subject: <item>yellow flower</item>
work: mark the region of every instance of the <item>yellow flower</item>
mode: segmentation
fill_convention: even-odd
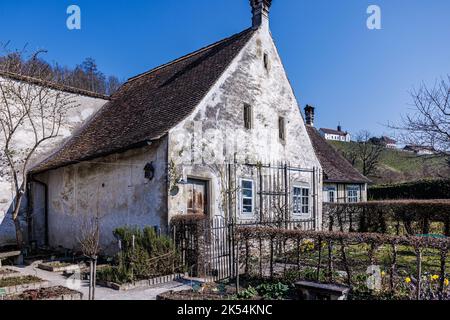
[[[439,278],[439,276],[437,275],[433,275],[432,277],[431,275],[431,280],[434,281],[438,280]]]
[[[406,277],[405,280],[406,283],[408,284],[412,282],[412,279],[410,277]]]
[[[444,281],[444,285],[447,286],[449,286],[449,279],[445,279]]]
[[[386,272],[382,271],[381,274],[381,275],[383,278],[386,274]]]

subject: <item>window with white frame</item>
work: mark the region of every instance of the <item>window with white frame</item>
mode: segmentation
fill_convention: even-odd
[[[347,197],[348,203],[355,203],[359,202],[359,190],[360,192],[359,186],[348,186],[347,189]]]
[[[310,213],[310,189],[306,187],[294,186],[293,189],[293,211],[294,215],[306,215]]]
[[[332,203],[337,202],[336,193],[336,188],[334,187],[324,187],[323,191],[324,198],[324,202]]]
[[[246,179],[242,179],[241,182],[241,214],[244,215],[252,215],[254,211],[254,182],[251,180]]]

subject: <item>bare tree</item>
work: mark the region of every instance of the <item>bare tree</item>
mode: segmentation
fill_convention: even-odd
[[[383,146],[378,145],[374,144],[370,141],[372,135],[367,131],[361,131],[357,136],[356,140],[356,144],[354,156],[356,157],[357,162],[361,163],[362,168],[362,172],[364,176],[370,176],[375,174],[378,168],[380,158],[382,153],[384,149]]]
[[[15,225],[17,245],[23,247],[23,236],[20,223],[19,214],[27,182],[27,173],[33,159],[40,147],[44,146],[48,141],[57,137],[66,119],[66,114],[69,109],[76,106],[69,94],[42,86],[35,85],[32,81],[18,81],[7,75],[10,70],[17,67],[17,59],[3,60],[2,68],[4,73],[0,80],[0,163],[4,163],[8,169],[9,177],[15,195],[12,216]],[[38,59],[38,51],[22,68],[28,74],[39,75],[48,72],[47,65]]]
[[[80,245],[83,255],[89,259],[90,268],[89,285],[89,300],[95,300],[96,275],[97,271],[97,265],[98,255],[100,251],[100,238],[99,217],[94,217],[90,220],[86,221],[82,226],[81,237],[78,241]]]
[[[450,149],[450,74],[446,79],[443,78],[436,82],[433,89],[424,84],[418,89],[412,91],[411,95],[413,102],[413,112],[404,116],[400,125],[388,125],[392,128],[401,131],[400,139],[406,144],[411,144],[421,146],[432,147],[441,154],[448,156]]]

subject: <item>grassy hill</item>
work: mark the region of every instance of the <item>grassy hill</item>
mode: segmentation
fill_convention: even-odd
[[[425,179],[450,178],[450,168],[446,160],[446,159],[433,156],[418,156],[414,154],[398,150],[385,149],[381,156],[378,171],[375,175],[368,177],[376,184],[385,184],[407,182]],[[349,153],[357,145],[354,142],[348,143],[328,141],[343,154]],[[360,163],[356,163],[355,167],[361,172],[362,172]]]

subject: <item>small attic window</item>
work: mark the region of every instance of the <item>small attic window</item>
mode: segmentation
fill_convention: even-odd
[[[250,105],[246,104],[244,104],[244,123],[245,129],[252,129],[253,125],[253,115],[252,108]]]
[[[285,118],[280,116],[278,120],[279,138],[282,142],[285,142],[286,140],[286,133],[285,122]]]
[[[267,53],[264,53],[263,59],[264,67],[266,71],[269,71],[269,57]]]

